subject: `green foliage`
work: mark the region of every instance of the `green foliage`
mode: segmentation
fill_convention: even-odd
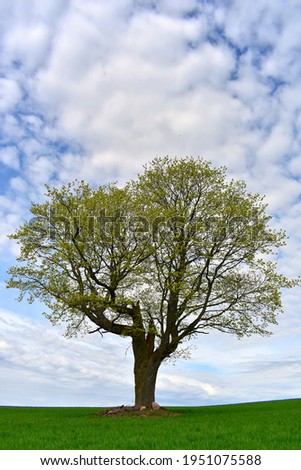
[[[268,325],[276,323],[276,314],[282,311],[280,289],[294,287],[300,280],[290,280],[277,272],[277,265],[270,260],[273,252],[286,243],[285,232],[271,229],[262,196],[248,193],[244,182],[227,180],[225,168],[215,168],[200,158],[174,159],[167,157],[156,159],[144,168],[144,172],[121,189],[111,184],[94,189],[82,181],[47,190],[45,203],[32,205],[33,219],[20,227],[12,237],[20,244],[20,254],[17,265],[9,270],[11,277],[7,287],[19,288],[22,296],[27,295],[30,302],[39,297],[52,311],[47,316],[54,324],[63,321],[69,323],[67,334],[73,334],[88,323],[95,323],[98,329],[133,338],[155,336],[154,346],[161,360],[170,357],[182,342],[193,335],[215,329],[241,336],[253,334],[269,334]]]

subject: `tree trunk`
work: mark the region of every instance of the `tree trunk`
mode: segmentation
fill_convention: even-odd
[[[134,367],[135,389],[135,407],[140,408],[138,407],[144,406],[151,409],[152,404],[155,400],[155,389],[158,370],[162,361],[157,352],[153,350],[153,344],[150,348],[149,337],[145,338],[144,335],[137,338],[133,338]]]

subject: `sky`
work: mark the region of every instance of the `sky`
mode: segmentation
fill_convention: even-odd
[[[44,308],[38,301],[31,305],[15,300],[19,292],[6,289],[7,268],[15,263],[18,247],[6,237],[29,217],[30,203],[44,200],[45,185],[58,186],[78,178],[95,186],[114,181],[121,185],[141,172],[142,165],[158,156],[201,156],[214,164],[227,166],[229,177],[244,179],[250,191],[266,195],[272,227],[286,229],[289,240],[279,254],[279,271],[292,278],[301,274],[301,0],[92,0],[1,0],[0,5],[0,294],[0,405],[49,406],[107,406],[133,403],[133,364],[129,339],[97,334],[66,339],[63,327],[53,327],[42,315]],[[239,340],[234,336],[213,332],[194,340],[190,359],[163,364],[159,373],[156,398],[161,405],[195,406],[294,398],[301,396],[301,328],[300,299],[301,287],[283,292],[284,311],[269,337],[255,336]]]

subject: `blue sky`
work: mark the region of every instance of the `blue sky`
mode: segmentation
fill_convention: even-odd
[[[301,5],[299,0],[206,1],[190,0],[100,0],[31,0],[2,0],[0,4],[0,257],[0,371],[1,377],[0,404],[21,405],[75,405],[91,406],[133,403],[132,358],[128,340],[108,336],[91,335],[66,340],[62,328],[52,327],[42,315],[43,305],[16,302],[17,293],[5,289],[6,269],[15,262],[18,249],[6,236],[28,217],[31,201],[42,201],[45,184],[58,185],[80,178],[96,185],[117,180],[121,185],[140,171],[142,164],[159,155],[182,156],[202,156],[217,165],[227,165],[230,176],[245,180],[250,191],[265,194],[274,227],[286,229],[289,239],[279,258],[279,270],[290,277],[300,276],[301,244],[301,61],[300,37]],[[301,397],[301,345],[300,287],[283,294],[284,313],[270,338],[253,337],[241,340],[219,333],[202,336],[194,342],[191,359],[163,365],[158,378],[157,400],[163,404],[199,405]]]

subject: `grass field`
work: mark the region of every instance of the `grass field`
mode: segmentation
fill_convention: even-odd
[[[38,408],[0,407],[0,449],[38,450],[51,449],[97,450],[110,449],[145,449],[177,449],[181,450],[198,449],[250,450],[255,449],[301,449],[301,400],[293,400],[204,407],[168,408],[180,414],[174,416],[149,418],[130,416],[111,417],[95,415],[97,408]]]

